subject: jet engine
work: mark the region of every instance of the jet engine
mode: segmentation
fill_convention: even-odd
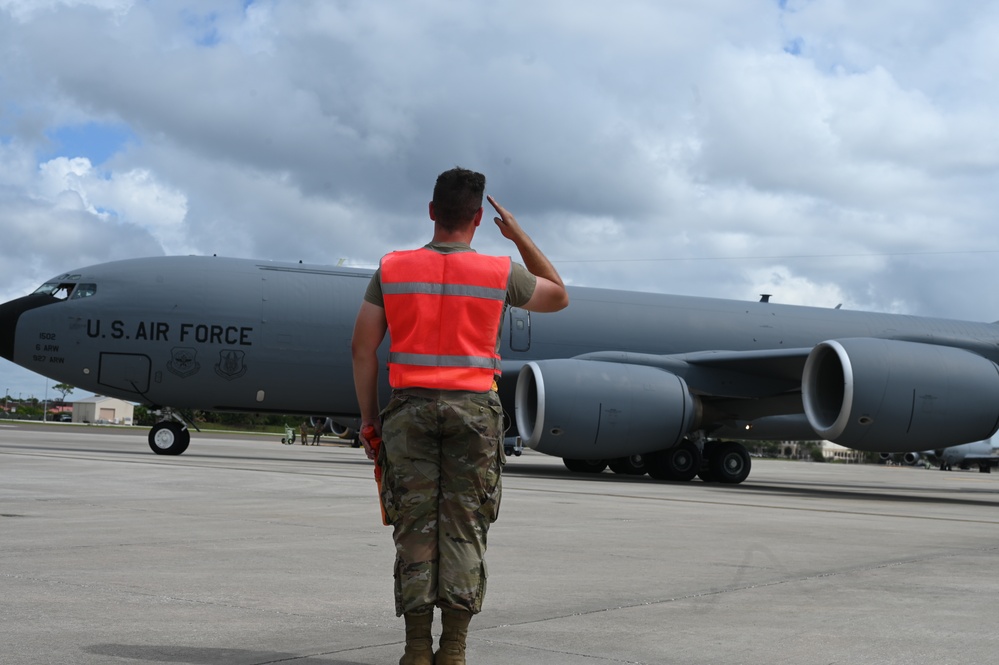
[[[525,445],[550,455],[579,459],[603,459],[624,457],[672,447],[689,431],[694,420],[695,402],[682,378],[661,369],[646,366],[576,359],[555,359],[527,363],[522,368],[517,380],[515,407],[517,427]]]
[[[990,360],[962,349],[911,342],[868,338],[852,338],[822,342],[813,348],[805,363],[802,384],[802,399],[809,424],[821,437],[855,449],[888,452],[906,452],[930,449],[990,438],[999,427],[999,367]]]
[[[350,438],[353,434],[354,430],[350,427],[339,422],[328,416],[310,416],[309,421],[310,431],[314,430],[319,420],[322,419],[325,421],[322,429],[323,433],[328,432],[335,437],[342,438]]]

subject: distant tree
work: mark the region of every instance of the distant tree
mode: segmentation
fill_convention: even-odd
[[[140,426],[151,426],[155,424],[157,420],[156,416],[150,412],[146,406],[142,405],[136,405],[134,409],[133,418],[133,424]]]
[[[62,394],[62,400],[65,401],[66,396],[74,391],[75,387],[69,384],[65,383],[60,383],[52,386],[54,390],[55,390]]]
[[[878,452],[866,451],[862,453],[861,459],[861,463],[872,464],[878,464],[883,462]]]
[[[827,461],[823,453],[821,442],[803,442],[804,447],[807,451],[810,458],[813,462],[825,462]]]
[[[22,403],[18,410],[18,417],[27,419],[38,420],[42,420],[42,408],[37,403],[37,401],[33,402],[27,402],[22,402]]]
[[[776,457],[780,456],[781,450],[781,445],[779,441],[765,440],[752,442],[752,446],[754,447],[757,454],[767,457]]]

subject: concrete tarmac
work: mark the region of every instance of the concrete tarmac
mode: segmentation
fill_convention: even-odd
[[[472,621],[467,662],[477,665],[683,664],[688,665],[965,664],[994,662],[999,642],[993,623],[999,613],[999,474],[756,460],[749,480],[740,486],[661,482],[606,473],[587,477],[568,473],[558,459],[529,453],[508,463],[500,518],[490,532],[489,587],[483,612]],[[404,639],[402,620],[393,616],[391,529],[380,525],[371,466],[359,450],[343,446],[283,446],[273,437],[196,434],[182,457],[156,457],[146,444],[146,430],[0,422],[0,664],[127,663],[370,665],[398,663]]]

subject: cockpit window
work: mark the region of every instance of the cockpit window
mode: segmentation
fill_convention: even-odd
[[[47,283],[36,289],[35,294],[49,295],[59,300],[65,300],[69,298],[75,299],[93,296],[96,292],[96,284],[78,284],[74,282],[68,282],[59,281]]]
[[[97,288],[97,284],[79,284],[73,292],[71,298],[72,300],[89,297],[95,295]]]
[[[43,285],[36,290],[34,294],[39,294],[50,295],[60,300],[66,300],[76,285],[72,283],[52,282]]]

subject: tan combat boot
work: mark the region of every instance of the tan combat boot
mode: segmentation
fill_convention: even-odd
[[[406,626],[406,644],[404,654],[400,660],[398,665],[434,665],[432,646],[432,633],[433,611],[423,613],[408,613],[404,614]]]
[[[439,649],[436,655],[435,665],[465,665],[466,638],[469,624],[472,614],[466,611],[447,609],[442,609],[442,616],[443,630],[440,638]]]

